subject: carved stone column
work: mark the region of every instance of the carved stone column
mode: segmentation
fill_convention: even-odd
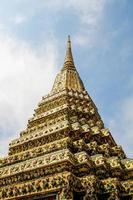
[[[113,191],[115,192],[111,192],[109,197],[108,200],[120,200],[118,191]]]
[[[63,188],[59,194],[59,200],[73,200],[73,190],[72,192],[71,188]]]
[[[81,180],[82,182],[85,193],[84,200],[98,200],[97,196],[98,188],[98,182],[95,176],[93,175],[85,177]]]
[[[96,193],[97,192],[93,189],[95,188],[89,188],[86,192],[85,197],[84,195],[84,200],[98,200]]]

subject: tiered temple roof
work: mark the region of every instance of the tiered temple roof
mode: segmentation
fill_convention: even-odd
[[[103,122],[93,101],[85,89],[84,85],[75,67],[72,54],[70,37],[68,37],[66,55],[63,67],[56,77],[52,90],[47,96],[43,97],[35,110],[32,118],[28,120],[28,123],[26,129],[20,133],[20,137],[12,141],[9,145],[9,151],[8,155],[0,160],[0,200],[35,199],[42,199],[51,200],[55,199],[62,200],[82,200],[80,199],[88,200],[105,199],[109,200],[128,199],[133,199],[133,160],[127,158],[121,146],[118,146],[114,140],[109,130],[105,127]]]

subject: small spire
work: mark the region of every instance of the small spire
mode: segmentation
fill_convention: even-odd
[[[73,57],[71,49],[71,44],[70,35],[68,35],[68,37],[67,46],[65,59],[63,69],[66,68],[74,68],[74,64]]]
[[[52,89],[51,94],[57,93],[65,90],[68,91],[68,90],[72,90],[80,92],[83,92],[85,89],[82,80],[81,80],[79,75],[75,67],[74,63],[71,49],[71,45],[70,36],[68,36],[67,46],[65,59],[63,67],[60,72],[61,73],[57,74],[54,84]]]

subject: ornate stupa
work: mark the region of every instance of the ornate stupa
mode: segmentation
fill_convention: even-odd
[[[0,160],[0,200],[85,200],[129,200],[133,199],[133,160],[127,158],[121,147],[116,144],[110,132],[105,126],[99,114],[96,106],[87,92],[81,79],[75,67],[71,49],[71,44],[70,37],[68,37],[66,55],[63,67],[57,75],[51,92],[46,96],[44,96],[34,111],[33,117],[29,119],[26,129],[20,133],[20,137],[12,141],[9,145],[9,151],[8,155]]]

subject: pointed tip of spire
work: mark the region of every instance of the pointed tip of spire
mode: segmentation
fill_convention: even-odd
[[[70,35],[68,35],[68,42],[71,42],[70,37]]]
[[[68,35],[67,47],[66,52],[66,57],[68,52],[70,56],[70,53],[72,58],[71,44],[71,42],[70,35]]]
[[[67,46],[65,59],[63,68],[74,68],[74,64],[72,52],[71,48],[71,44],[70,35],[68,35],[68,37]]]
[[[68,34],[67,46],[66,50],[66,54],[64,63],[63,67],[60,72],[57,76],[54,83],[51,93],[52,94],[58,93],[65,90],[68,91],[68,90],[72,90],[80,92],[83,92],[85,89],[82,80],[81,80],[79,75],[74,64],[71,48],[70,34],[69,36]]]

